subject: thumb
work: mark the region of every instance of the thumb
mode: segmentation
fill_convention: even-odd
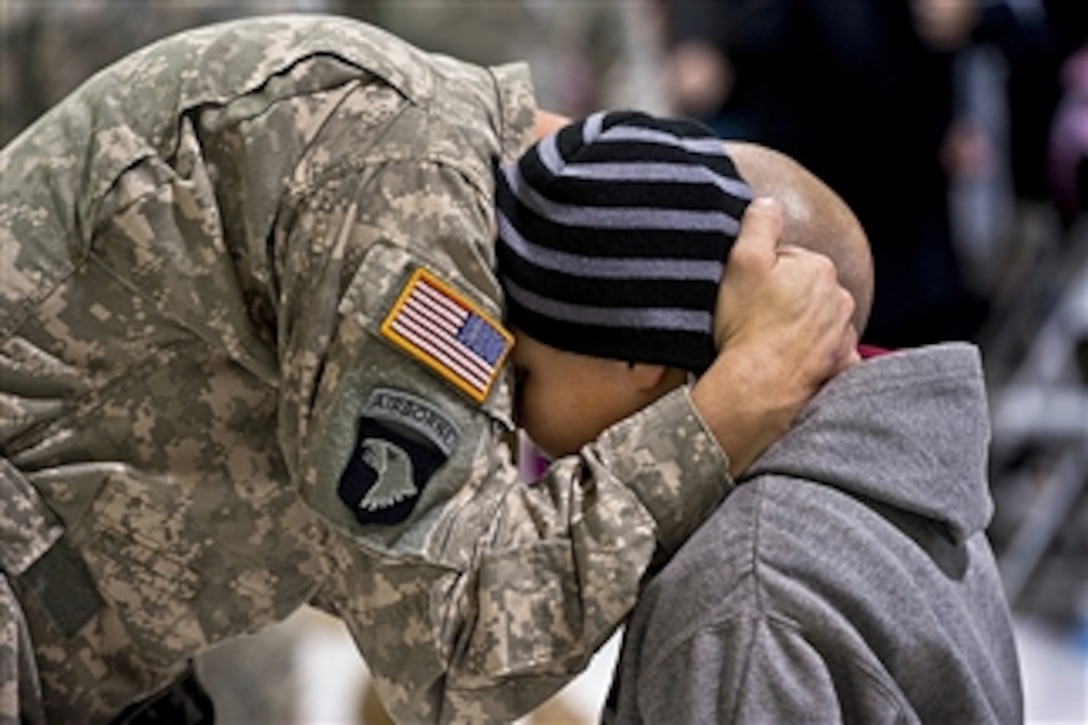
[[[754,263],[758,261],[772,265],[777,255],[777,246],[783,232],[783,217],[780,203],[770,197],[761,197],[753,200],[747,207],[742,218],[739,232],[730,253],[730,263],[735,261],[744,264],[747,259]]]

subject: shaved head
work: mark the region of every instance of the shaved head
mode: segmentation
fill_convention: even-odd
[[[726,141],[725,146],[739,173],[750,186],[755,196],[774,198],[782,205],[784,222],[782,243],[805,248],[827,255],[835,264],[840,282],[854,297],[856,308],[853,320],[859,337],[863,333],[871,309],[873,294],[873,274],[871,253],[867,237],[859,221],[844,200],[827,185],[792,158],[769,148],[749,142]]]

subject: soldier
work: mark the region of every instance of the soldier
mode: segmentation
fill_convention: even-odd
[[[0,718],[4,722],[102,722],[179,681],[193,655],[224,639],[263,628],[310,602],[345,620],[392,716],[411,721],[512,719],[534,707],[580,670],[630,608],[652,559],[672,552],[724,496],[734,475],[787,428],[797,410],[848,356],[850,301],[825,258],[798,251],[776,253],[774,211],[755,204],[732,254],[713,329],[722,350],[702,378],[614,425],[528,486],[520,482],[509,449],[515,395],[501,290],[495,276],[494,170],[564,120],[537,110],[525,65],[485,68],[427,54],[376,28],[340,18],[295,16],[244,20],[195,30],[138,51],[89,80],[0,153]]]

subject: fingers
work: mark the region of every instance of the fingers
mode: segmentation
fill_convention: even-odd
[[[777,246],[783,231],[782,209],[778,202],[769,198],[756,198],[747,208],[742,218],[739,233],[730,253],[729,264],[750,264],[773,265],[777,252]]]
[[[797,320],[802,320],[806,330],[811,334],[809,351],[813,354],[813,380],[825,381],[860,360],[857,350],[858,336],[854,321],[856,302],[852,294],[841,285],[833,262],[824,255],[798,247],[781,247],[777,272],[783,273],[783,279],[790,279],[790,285],[798,294]],[[827,361],[821,366],[820,359]],[[788,269],[789,277],[784,274]]]
[[[833,341],[837,339],[838,343],[833,349],[832,358],[823,376],[815,376],[816,380],[826,381],[862,360],[858,347],[859,343],[857,331],[852,321],[854,309],[854,302],[852,296],[843,291],[837,318],[839,322],[837,327],[838,333],[833,332],[837,328],[833,325],[828,337]]]
[[[840,364],[837,369],[836,373],[840,372],[861,361],[861,356],[859,350],[859,341],[856,329],[851,323],[847,328],[846,333],[843,337],[843,346],[840,352]]]
[[[739,338],[757,338],[766,343],[777,340],[787,358],[796,361],[794,367],[812,382],[822,382],[851,364],[856,337],[851,324],[855,305],[853,297],[840,285],[835,265],[829,257],[798,246],[779,244],[783,228],[782,208],[778,202],[767,199],[753,201],[746,211],[738,238],[731,252],[719,290],[715,316],[714,339],[718,350]]]

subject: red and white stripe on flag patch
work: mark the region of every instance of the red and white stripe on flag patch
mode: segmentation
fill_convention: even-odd
[[[381,326],[381,333],[395,345],[404,350],[479,403],[485,400],[513,343],[513,337],[478,306],[421,267],[413,273]]]

